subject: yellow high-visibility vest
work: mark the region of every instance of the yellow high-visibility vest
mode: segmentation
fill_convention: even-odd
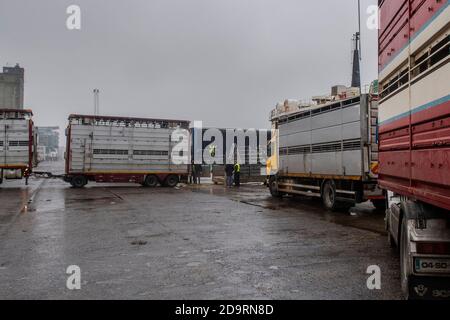
[[[212,145],[211,146],[210,144],[209,149],[210,156],[214,158],[216,153],[216,146]]]
[[[234,166],[235,172],[240,173],[240,168],[241,170],[240,164],[237,164]]]

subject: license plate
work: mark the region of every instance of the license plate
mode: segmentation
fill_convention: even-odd
[[[450,259],[441,259],[419,258],[415,258],[414,267],[415,265],[415,272],[418,273],[437,273],[441,274],[448,273],[450,274]]]

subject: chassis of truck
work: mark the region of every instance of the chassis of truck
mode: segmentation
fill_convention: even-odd
[[[179,181],[186,180],[188,175],[189,133],[189,122],[178,120],[144,119],[139,118],[75,115],[70,115],[66,133],[67,139],[65,156],[66,162],[66,173],[63,179],[77,189],[83,187],[90,181],[101,182],[129,182],[141,184],[148,187],[155,187],[160,184],[164,186],[175,187]],[[185,159],[175,159],[174,155]],[[179,140],[182,135],[185,139]]]
[[[379,184],[387,193],[386,225],[391,246],[399,248],[402,289],[406,298],[417,299],[439,299],[450,298],[450,97],[450,41],[450,14],[449,1],[445,0],[387,0],[379,2],[381,15],[379,37],[379,70],[380,91],[379,114]]]
[[[376,141],[377,101],[376,97],[368,94],[353,97],[306,108],[294,113],[283,114],[272,117],[273,130],[271,144],[272,155],[268,162],[270,192],[275,197],[280,197],[284,195],[301,195],[322,198],[325,207],[330,210],[334,210],[345,207],[347,208],[364,201],[371,200],[375,206],[381,208],[385,205],[381,189],[377,187],[377,174],[378,151]]]
[[[3,182],[4,174],[11,171],[10,176],[17,178],[25,178],[28,182],[28,178],[36,164],[36,140],[37,142],[36,132],[32,118],[33,115],[31,110],[0,109],[0,184]]]

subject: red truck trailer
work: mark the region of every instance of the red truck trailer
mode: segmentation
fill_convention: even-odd
[[[25,178],[28,183],[28,178],[37,162],[36,150],[37,136],[32,118],[33,114],[31,110],[23,109],[0,109],[0,185],[5,175],[10,178],[18,179]]]
[[[380,0],[379,63],[380,96],[379,107],[379,184],[385,191],[388,209],[386,213],[386,225],[391,246],[399,248],[400,258],[402,288],[406,298],[439,299],[450,297],[450,71],[449,56],[450,9],[448,0]]]

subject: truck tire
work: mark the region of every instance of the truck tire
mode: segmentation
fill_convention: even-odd
[[[280,192],[279,191],[278,186],[278,182],[276,177],[271,177],[269,181],[269,189],[272,196],[272,197],[277,198],[282,198],[283,196],[284,195]]]
[[[394,250],[398,249],[395,241],[390,231],[388,229],[388,244],[390,248]]]
[[[328,210],[332,211],[336,211],[338,208],[338,204],[336,198],[336,190],[335,183],[331,180],[327,180],[329,181],[326,181],[323,187],[322,195],[322,199],[324,207]]]
[[[404,217],[401,224],[400,248],[400,263],[401,285],[402,289],[405,299],[409,299],[410,285],[410,279],[412,271],[411,270],[411,266],[409,256],[409,240],[407,224],[408,220]]]
[[[153,188],[157,187],[158,183],[159,182],[157,177],[154,175],[147,175],[144,181],[144,186],[146,187]]]
[[[172,188],[176,187],[179,182],[179,180],[178,176],[174,175],[169,175],[165,180],[164,184],[168,187]]]
[[[88,181],[86,177],[79,175],[81,176],[76,176],[72,177],[70,184],[75,188],[82,188],[87,185]]]
[[[386,210],[385,217],[385,229],[387,232],[387,238],[388,244],[391,249],[395,249],[396,247],[396,243],[391,233],[390,220],[390,210]]]

